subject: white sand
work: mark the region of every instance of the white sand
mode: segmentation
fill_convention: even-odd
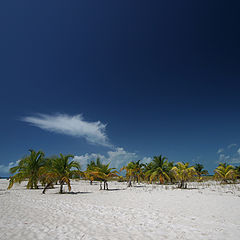
[[[173,186],[140,186],[126,189],[126,183],[109,182],[109,188],[123,190],[105,191],[98,191],[99,185],[90,186],[88,182],[82,181],[72,183],[72,191],[77,194],[57,194],[59,187],[47,191],[45,195],[41,194],[41,190],[25,190],[25,184],[15,185],[11,190],[7,190],[8,180],[0,180],[0,239],[4,240],[13,239],[84,239],[119,239],[123,240],[128,239],[207,239],[240,239],[240,185],[219,185],[215,183],[197,184],[191,184],[199,189],[185,190],[173,189]]]

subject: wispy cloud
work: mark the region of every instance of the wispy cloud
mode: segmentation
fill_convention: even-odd
[[[229,149],[234,148],[232,147],[237,147],[237,144],[233,143],[231,144],[230,144],[226,147]]]
[[[92,160],[96,160],[97,156],[98,157],[105,163],[111,162],[111,167],[114,167],[118,169],[120,168],[126,164],[131,161],[135,161],[140,159],[138,155],[134,152],[128,152],[122,148],[119,147],[115,149],[117,150],[112,151],[108,151],[106,155],[103,155],[94,153],[88,154],[88,153],[83,155],[77,156],[74,157],[74,160],[79,161],[83,169],[85,169],[87,164],[88,163]],[[152,158],[148,157],[144,157],[142,162],[150,162]]]
[[[219,154],[225,151],[223,150],[225,149],[221,148],[219,149],[218,149],[217,153]]]
[[[44,130],[61,134],[69,135],[75,137],[81,137],[86,139],[86,141],[92,144],[96,144],[108,147],[114,147],[109,142],[109,140],[106,134],[106,124],[104,124],[99,121],[93,122],[89,122],[85,120],[81,114],[72,116],[65,114],[58,114],[52,115],[42,114],[38,114],[34,116],[29,116],[22,118],[22,120],[32,125],[40,128]]]
[[[239,147],[236,151],[237,144],[231,144],[226,147],[227,148],[222,148],[217,151],[218,155],[218,163],[221,162],[225,162],[231,164],[239,164],[240,162],[240,149]]]
[[[237,151],[237,152],[240,156],[240,147]]]
[[[150,163],[152,160],[152,158],[150,157],[145,157],[142,159],[142,163]]]

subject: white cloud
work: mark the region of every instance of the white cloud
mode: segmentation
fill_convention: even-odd
[[[234,143],[229,145],[226,147],[229,149],[237,146],[238,145]]]
[[[217,153],[219,154],[217,163],[223,162],[221,163],[225,162],[229,164],[239,164],[240,162],[240,147],[236,152],[235,146],[236,148],[237,144],[230,144],[224,149],[219,149]]]
[[[237,152],[240,156],[240,147],[237,151]]]
[[[90,153],[86,153],[86,154],[78,156],[74,156],[74,161],[78,161],[81,165],[81,168],[84,169],[85,169],[88,163],[90,163],[90,161],[94,160],[94,161],[99,157],[101,160],[102,161],[105,163],[106,161],[106,157],[103,155],[94,153],[88,154]]]
[[[221,154],[219,156],[219,161],[221,162],[225,162],[229,161],[230,157],[229,155]]]
[[[150,157],[149,157],[145,157],[142,159],[142,163],[149,163],[154,159]]]
[[[117,168],[121,167],[125,164],[131,161],[139,160],[138,159],[138,157],[136,153],[133,153],[125,151],[123,148],[119,148],[119,147],[114,151],[108,151],[108,158],[112,165]]]
[[[5,175],[9,175],[10,173],[9,174],[9,169],[17,165],[19,161],[18,159],[16,162],[11,162],[7,165],[2,165],[1,163],[0,168],[0,175],[4,176]]]
[[[223,150],[225,149],[221,148],[216,152],[219,154],[223,152],[225,151]]]
[[[234,157],[230,159],[229,163],[234,164],[240,164],[240,158],[238,157]]]
[[[131,161],[135,161],[140,159],[136,153],[132,152],[128,152],[126,151],[122,148],[119,147],[115,149],[117,150],[112,151],[108,151],[106,156],[104,155],[94,153],[77,156],[74,157],[74,160],[79,161],[82,167],[82,169],[85,169],[87,164],[88,163],[92,160],[96,160],[97,156],[98,157],[105,163],[111,162],[110,166],[115,168],[119,169],[126,164]],[[144,157],[142,161],[143,162],[147,162],[151,161],[151,158],[147,157]]]
[[[109,142],[108,138],[106,134],[106,124],[101,123],[100,121],[94,122],[89,122],[85,120],[81,114],[72,116],[65,114],[58,114],[52,115],[42,114],[38,114],[35,116],[29,116],[22,118],[22,120],[31,124],[32,125],[48,131],[62,134],[69,135],[75,137],[82,137],[86,139],[89,143],[103,145],[101,146],[113,147]]]

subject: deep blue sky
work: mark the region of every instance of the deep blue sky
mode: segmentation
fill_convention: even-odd
[[[91,122],[100,121],[107,125],[106,132],[110,142],[115,146],[124,148],[127,152],[136,153],[140,158],[163,154],[173,161],[194,161],[202,162],[210,170],[216,167],[219,156],[216,152],[221,148],[227,149],[228,144],[237,144],[231,152],[224,155],[237,158],[236,152],[240,144],[240,18],[238,1],[158,1],[111,1],[1,1],[0,6],[0,108],[1,112],[0,125],[0,165],[7,166],[9,162],[14,162],[26,154],[29,148],[42,149],[49,155],[61,152],[79,155],[90,153],[105,154],[112,149],[103,146],[90,144],[83,138],[78,138],[45,131],[21,121],[21,117],[32,116],[37,113],[50,114],[63,113],[70,115],[82,114],[85,120]]]

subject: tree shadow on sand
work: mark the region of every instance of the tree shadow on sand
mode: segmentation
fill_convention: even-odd
[[[105,191],[116,191],[127,190],[125,189],[109,189],[107,190]]]
[[[65,192],[62,194],[74,194],[72,195],[77,194],[90,194],[94,192],[85,192],[79,191],[77,192]]]

